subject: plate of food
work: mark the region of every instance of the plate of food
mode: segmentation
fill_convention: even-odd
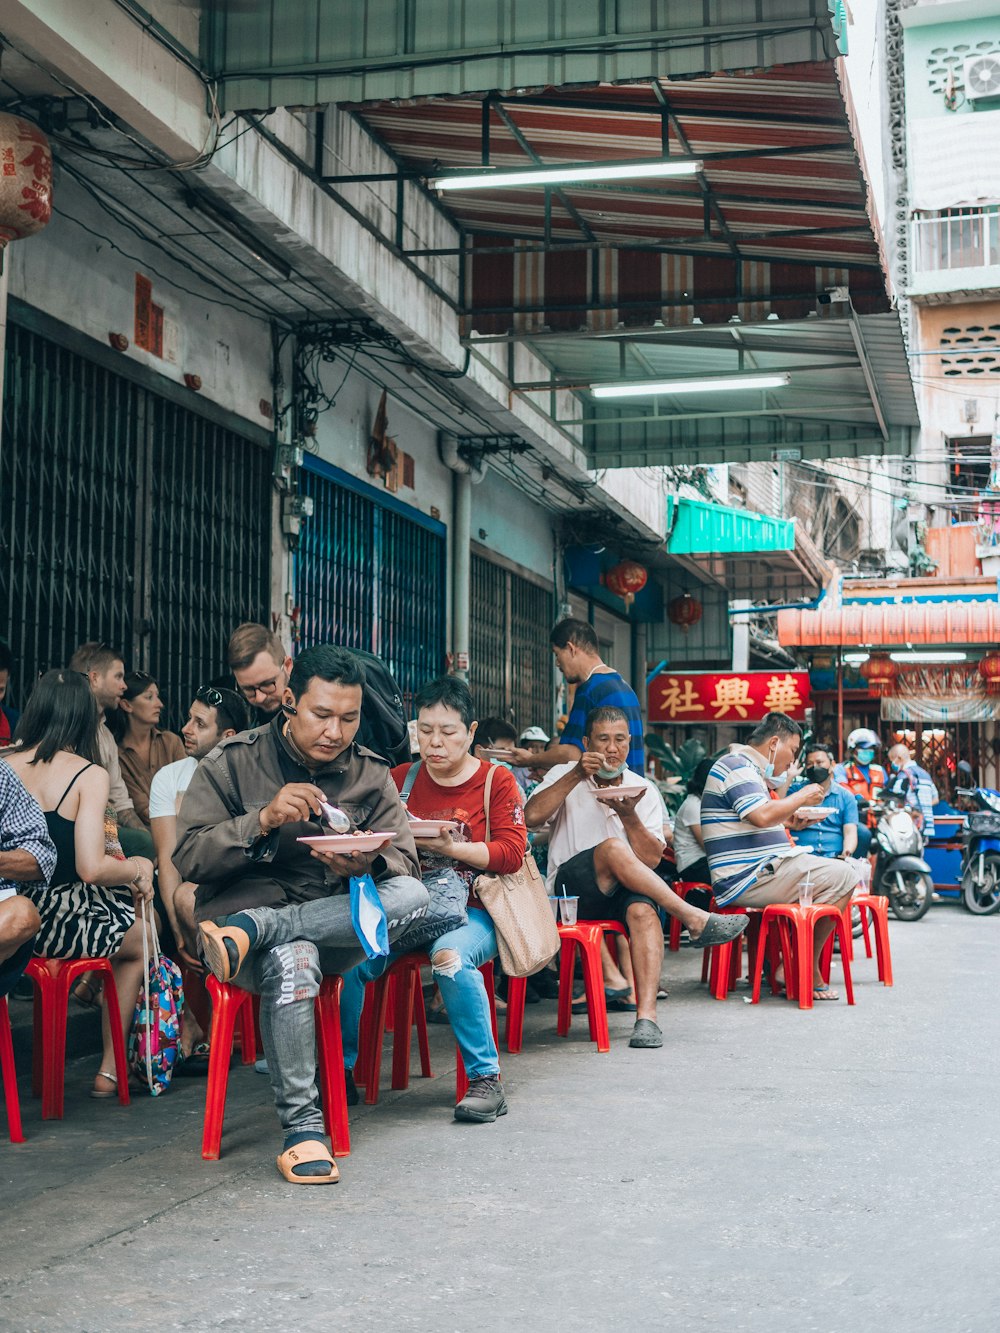
[[[334,834],[299,837],[295,841],[307,845],[310,849],[329,853],[345,854],[357,851],[369,851],[379,847],[397,836],[395,831],[357,831],[346,834]]]
[[[594,789],[594,795],[597,800],[603,803],[613,802],[622,799],[628,799],[641,796],[647,790],[643,784],[624,784],[612,787]]]
[[[439,836],[446,830],[453,833],[457,831],[458,827],[456,821],[444,819],[421,819],[410,817],[409,823],[410,830],[416,838],[434,838]]]
[[[805,819],[811,821],[819,821],[836,812],[835,808],[831,807],[821,807],[801,807],[796,812],[796,817]]]

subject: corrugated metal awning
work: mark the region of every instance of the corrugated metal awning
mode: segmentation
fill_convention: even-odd
[[[837,647],[857,649],[876,649],[915,645],[941,647],[1000,644],[1000,603],[951,603],[842,606],[808,611],[783,611],[778,614],[778,639],[783,647]]]

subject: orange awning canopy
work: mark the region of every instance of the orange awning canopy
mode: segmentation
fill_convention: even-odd
[[[837,606],[810,611],[785,610],[778,613],[778,640],[783,647],[833,647],[857,649],[917,646],[947,647],[973,645],[994,646],[1000,644],[1000,602],[954,602],[949,603],[858,605]]]

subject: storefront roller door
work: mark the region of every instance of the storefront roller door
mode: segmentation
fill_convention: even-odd
[[[300,475],[300,491],[313,499],[313,515],[304,521],[296,561],[296,596],[300,617],[301,646],[331,642],[376,653],[383,658],[400,686],[408,709],[419,686],[445,671],[446,597],[446,531],[444,525],[318,459],[308,457]]]
[[[553,719],[553,659],[548,639],[554,608],[552,589],[482,555],[473,553],[471,565],[471,645],[469,677],[479,717],[500,716],[512,722],[518,730],[538,724],[549,732]]]
[[[268,619],[272,461],[268,449],[20,323],[8,324],[0,466],[0,636],[8,641],[17,660],[14,698],[22,704],[39,672],[65,663],[79,642],[97,638],[122,649],[127,665],[156,673],[169,707],[164,722],[179,726],[195,688],[223,671],[227,635],[240,621]]]

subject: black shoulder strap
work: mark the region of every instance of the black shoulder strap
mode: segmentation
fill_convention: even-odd
[[[52,813],[57,813],[64,800],[81,775],[94,765],[90,761],[76,772],[63,792]]]

